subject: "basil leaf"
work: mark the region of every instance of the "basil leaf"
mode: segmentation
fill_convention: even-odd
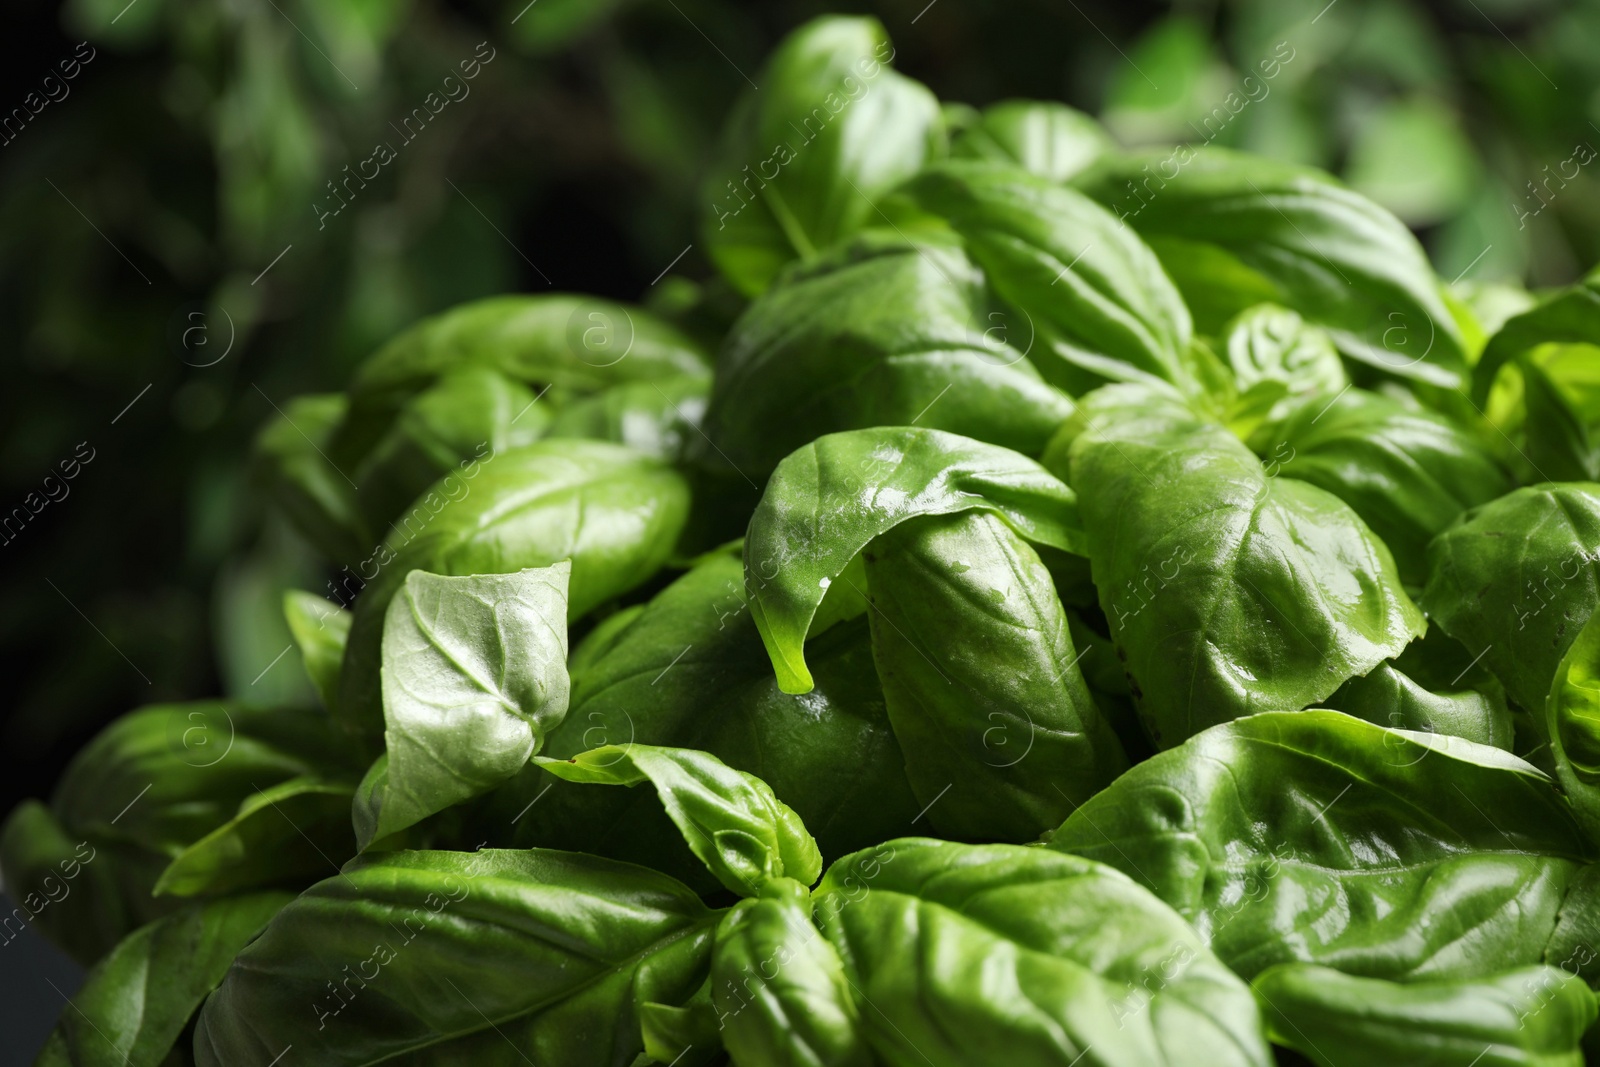
[[[681,453],[688,438],[695,437],[705,412],[710,381],[707,375],[685,375],[653,381],[631,382],[615,385],[592,396],[567,404],[552,420],[548,433],[551,438],[573,437],[612,441],[662,459],[672,460]]]
[[[1192,308],[1203,332],[1211,333],[1243,309],[1266,300],[1285,306],[1331,331],[1343,354],[1389,373],[1449,388],[1465,385],[1468,372],[1464,344],[1423,250],[1409,230],[1389,212],[1314,169],[1215,148],[1195,150],[1184,145],[1175,153],[1165,150],[1107,158],[1075,179],[1077,186],[1109,208],[1148,241]]]
[[[298,590],[289,590],[284,593],[284,614],[292,636],[300,653],[305,670],[325,708],[332,708],[352,617],[350,612],[316,595]]]
[[[786,877],[810,886],[821,873],[821,854],[800,818],[758,777],[733,769],[711,754],[688,749],[631,744],[603,746],[567,759],[536,757],[535,762],[553,775],[569,782],[630,786],[649,781],[690,848],[724,887],[743,896],[755,896],[767,881]]]
[[[802,645],[827,589],[872,539],[911,517],[978,510],[996,514],[1029,540],[1073,552],[1081,541],[1073,493],[1033,461],[1008,450],[939,431],[896,426],[827,435],[785,458],[774,472],[750,523],[745,545],[746,577],[754,592],[750,607],[784,692],[806,693],[813,687]]]
[[[586,393],[624,382],[657,380],[705,372],[708,361],[695,343],[673,327],[646,311],[585,294],[502,295],[466,303],[421,321],[389,341],[360,367],[350,387],[350,409],[333,444],[334,459],[354,462],[374,448],[402,411],[406,401],[447,375],[473,369],[491,370],[512,381]]]
[[[711,209],[702,226],[702,241],[720,273],[747,297],[763,293],[788,261],[805,257],[845,238],[878,218],[874,200],[920,169],[924,162],[942,150],[944,138],[937,101],[925,87],[887,67],[895,53],[881,24],[870,18],[824,17],[805,24],[782,41],[750,90],[741,97],[726,128],[718,160],[708,171],[701,193]]]
[[[1460,1063],[1580,1067],[1585,1061],[1578,1044],[1598,1013],[1595,996],[1582,980],[1554,966],[1530,966],[1480,979],[1402,983],[1346,975],[1330,968],[1288,963],[1268,969],[1253,981],[1273,1041],[1304,1054],[1320,1067],[1340,1067],[1356,1063]]]
[[[1430,577],[1421,600],[1431,618],[1485,664],[1504,683],[1508,697],[1520,710],[1536,715],[1548,694],[1559,662],[1600,600],[1600,486],[1591,482],[1525,487],[1469,512],[1434,541],[1429,549]]]
[[[1283,421],[1266,427],[1250,441],[1273,472],[1318,486],[1347,503],[1383,541],[1393,555],[1403,581],[1420,587],[1427,579],[1427,544],[1466,511],[1510,492],[1512,481],[1493,454],[1473,435],[1444,415],[1359,389],[1345,389],[1336,396],[1309,398],[1296,405]]]
[[[841,623],[811,643],[817,688],[802,697],[781,693],[747,605],[743,566],[735,555],[714,553],[662,591],[612,635],[599,635],[606,647],[573,664],[570,714],[548,739],[545,755],[566,759],[602,745],[650,745],[700,749],[764,781],[801,817],[826,856],[837,856],[907,831],[921,806],[908,787],[900,752],[887,718],[864,619]],[[532,767],[486,800],[473,826],[483,827],[466,848],[489,837],[498,843],[580,849],[657,867],[709,892],[718,886],[686,847],[652,791],[585,789]]]
[[[240,804],[266,788],[290,779],[350,770],[352,757],[323,714],[289,709],[264,709],[216,701],[202,701],[184,704],[153,705],[126,714],[101,731],[72,761],[57,787],[51,806],[70,833],[101,841],[120,841],[170,858],[235,815]]]
[[[87,968],[134,929],[176,909],[177,901],[151,898],[151,890],[166,862],[164,857],[124,844],[91,843],[87,838],[69,834],[48,807],[34,800],[25,800],[11,810],[0,833],[0,871],[13,908],[0,919],[0,946],[6,946],[30,926]]]
[[[244,799],[236,815],[177,854],[153,887],[152,893],[188,897],[306,880],[323,875],[356,852],[356,843],[351,833],[350,812],[355,789],[353,781],[328,781],[309,776],[286,780]]]
[[[1229,968],[1250,979],[1277,962],[1319,963],[1370,977],[1403,980],[1473,978],[1542,962],[1570,884],[1595,854],[1551,780],[1505,751],[1451,737],[1386,729],[1331,710],[1252,715],[1205,731],[1183,745],[1139,764],[1078,809],[1049,840],[1047,847],[1107,862],[1142,882],[1187,919]]]
[[[1263,1065],[1272,1063],[1254,1002],[1244,984],[1221,964],[1177,915],[1133,881],[1107,866],[1042,850],[1006,845],[975,846],[904,838],[834,863],[815,895],[819,924],[838,951],[868,1040],[882,1059],[895,1064],[928,1063],[940,1067],[999,1062],[1037,1067],[1065,1064],[1088,1053],[1106,1065],[1203,1063]]]
[[[383,634],[382,688],[386,731],[387,772],[372,836],[381,838],[494,787],[517,773],[541,746],[548,732],[564,718],[568,707],[567,644],[567,591],[571,565],[565,561],[546,568],[528,568],[515,573],[449,577],[413,570],[388,607]]]
[[[1473,689],[1438,692],[1428,689],[1390,663],[1383,663],[1364,676],[1352,678],[1323,702],[1327,706],[1381,726],[1404,730],[1444,734],[1510,751],[1514,740],[1513,720],[1502,698]]]
[[[1552,367],[1530,355],[1519,360],[1518,366],[1522,375],[1527,452],[1524,458],[1542,480],[1594,480],[1600,477],[1600,410],[1585,413],[1568,395],[1560,379],[1561,361]],[[1551,346],[1557,351],[1543,350],[1556,357],[1571,353],[1570,363],[1579,368],[1579,373],[1595,379],[1595,362],[1600,360],[1600,349],[1593,345]]]
[[[274,503],[306,539],[327,558],[340,562],[358,560],[369,550],[377,535],[369,526],[357,497],[357,487],[327,455],[336,429],[347,414],[347,399],[340,395],[318,395],[294,398],[257,434],[254,462]]]
[[[1059,103],[1028,100],[1008,100],[986,107],[976,121],[965,127],[951,140],[950,153],[953,158],[987,160],[1011,164],[1051,181],[1063,181],[1072,177],[1114,147],[1110,136],[1095,118]]]
[[[1258,304],[1240,313],[1225,328],[1223,336],[1227,357],[1239,390],[1247,391],[1261,382],[1282,382],[1293,395],[1337,393],[1349,383],[1331,338],[1325,330],[1307,323],[1295,311],[1272,304]]]
[[[412,569],[453,576],[509,573],[571,560],[568,617],[573,620],[647,579],[668,557],[687,517],[688,487],[684,479],[660,461],[611,443],[575,440],[541,441],[485,460],[473,474],[450,475],[429,491],[397,525],[360,575],[367,582],[356,607],[341,677],[337,715],[353,728],[372,734],[380,720],[379,676],[383,619],[391,601]]]
[[[1533,348],[1548,343],[1600,344],[1600,272],[1582,282],[1552,295],[1518,314],[1509,317],[1490,339],[1473,370],[1472,383],[1473,400],[1481,409],[1488,404],[1492,387],[1503,368]]]
[[[717,913],[684,886],[653,871],[587,856],[559,852],[486,850],[481,852],[403,852],[364,857],[295,898],[240,955],[202,1011],[194,1040],[200,1067],[262,1061],[292,1045],[311,1050],[328,1066],[370,1064],[404,1054],[421,1063],[560,1063],[580,1067],[631,1063],[642,1050],[637,1014],[640,1003],[685,1001],[704,980]]]
[[[958,433],[1034,455],[1073,409],[1071,399],[1043,381],[1027,358],[1032,333],[1015,317],[989,308],[981,275],[958,247],[873,234],[789,274],[750,306],[734,325],[719,356],[707,427],[708,438],[696,443],[699,462],[758,478],[769,473],[783,457],[823,434],[881,425],[916,425]]]
[[[705,1067],[714,1063],[726,1065],[727,1061],[723,1054],[723,1037],[711,999],[709,977],[688,1001],[681,1005],[671,1005],[648,1001],[641,1003],[639,1008],[644,1054],[658,1063],[681,1064],[685,1067]]]
[[[1033,358],[1047,379],[1076,395],[1106,380],[1157,379],[1194,387],[1183,357],[1192,333],[1189,312],[1152,251],[1107,211],[1077,191],[1014,168],[985,163],[950,162],[921,174],[909,189],[923,208],[949,220],[998,293],[1035,323],[1045,342]]]
[[[942,836],[1027,843],[1060,823],[1075,805],[1110,783],[1128,765],[1121,746],[1095,705],[1084,682],[1066,618],[1048,572],[1033,549],[999,518],[980,511],[912,519],[879,536],[864,552],[875,662],[883,682],[888,713],[905,758],[906,773],[932,825]]]
[[[1259,711],[1298,709],[1326,698],[1345,681],[1400,653],[1424,628],[1423,616],[1404,592],[1388,550],[1347,505],[1323,490],[1288,477],[1271,477],[1251,451],[1223,427],[1205,423],[1175,399],[1139,386],[1112,386],[1086,399],[1070,449],[1071,483],[1078,491],[1096,586],[1146,731],[1158,746],[1170,747],[1210,725]]]
[[[219,981],[241,948],[293,897],[284,893],[262,893],[194,905],[131,933],[91,970],[37,1062],[42,1067],[149,1067],[166,1062],[191,1017]]]
[[[770,882],[757,899],[743,901],[728,912],[718,928],[712,963],[712,991],[717,1023],[734,1061],[784,1067],[873,1067],[878,1062],[870,1051],[839,955],[812,922],[810,897],[797,882]]]
[[[386,433],[355,467],[351,475],[360,489],[358,498],[370,529],[382,530],[434,483],[456,470],[461,461],[532,443],[543,435],[550,420],[549,405],[537,405],[534,390],[490,367],[468,365],[445,374],[403,404]]]
[[[1545,728],[1555,760],[1557,776],[1572,803],[1578,818],[1594,841],[1600,842],[1600,617],[1592,616],[1579,632],[1559,664],[1545,709]]]

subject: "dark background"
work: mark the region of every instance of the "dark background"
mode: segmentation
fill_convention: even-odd
[[[1216,0],[1206,3],[1107,3],[1094,0],[735,4],[712,0],[242,0],[77,0],[0,3],[0,117],[11,112],[87,40],[95,56],[0,154],[0,519],[76,453],[95,457],[0,552],[0,814],[24,796],[45,796],[70,755],[108,719],[139,704],[220,694],[269,703],[307,695],[277,608],[282,588],[322,586],[309,550],[262,510],[251,485],[250,440],[274,407],[295,394],[339,389],[357,361],[409,321],[464,300],[501,291],[580,290],[628,300],[685,300],[710,270],[696,247],[675,265],[670,286],[650,284],[696,236],[699,180],[725,114],[783,32],[824,11],[871,12],[898,46],[897,66],[947,99],[981,105],[1016,96],[1062,100],[1101,117],[1125,142],[1194,140],[1193,126],[1283,41],[1295,57],[1225,131],[1225,144],[1332,168],[1418,229],[1444,278],[1560,285],[1600,258],[1600,202],[1592,166],[1542,210],[1528,188],[1585,143],[1600,147],[1600,0]],[[77,976],[31,934],[0,951],[0,1065],[29,1061]],[[315,201],[483,41],[496,51],[464,101],[452,104],[347,209],[318,228]]]

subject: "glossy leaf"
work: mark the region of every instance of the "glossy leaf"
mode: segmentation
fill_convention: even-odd
[[[537,393],[527,385],[489,367],[471,364],[447,373],[403,404],[386,433],[362,458],[351,473],[359,489],[358,499],[369,529],[383,530],[430,486],[466,462],[532,443],[543,435],[550,421],[549,404],[536,403]]]
[[[184,897],[222,893],[255,887],[309,881],[326,875],[356,851],[350,825],[350,807],[355,787],[353,780],[330,781],[308,776],[286,780],[246,798],[235,816],[178,853],[162,873],[151,892]]]
[[[1600,275],[1595,275],[1578,284],[1557,293],[1506,320],[1490,339],[1473,370],[1472,387],[1474,402],[1481,408],[1488,403],[1491,389],[1502,369],[1533,348],[1546,343],[1600,344]]]
[[[1312,168],[1211,148],[1197,151],[1184,145],[1175,154],[1169,150],[1112,157],[1078,177],[1075,182],[1147,239],[1189,303],[1205,333],[1246,308],[1266,300],[1285,306],[1332,331],[1342,353],[1393,374],[1453,389],[1468,381],[1464,345],[1422,248],[1406,227],[1389,212]]]
[[[957,433],[1035,455],[1074,408],[1069,398],[1043,381],[1028,358],[1034,331],[1017,316],[989,306],[981,275],[957,246],[872,233],[787,275],[749,308],[734,325],[720,353],[707,424],[708,439],[695,443],[702,463],[762,478],[785,456],[823,434],[882,425],[915,425]]]
[[[821,873],[821,854],[800,818],[758,777],[733,769],[709,753],[688,749],[627,744],[607,745],[564,759],[536,757],[536,763],[558,778],[577,783],[632,786],[648,780],[690,848],[725,888],[744,896],[754,896],[772,879],[788,878],[810,886]]]
[[[687,515],[688,487],[683,478],[660,461],[615,444],[576,440],[543,441],[484,460],[473,476],[447,476],[403,517],[360,575],[368,582],[358,601],[342,670],[338,714],[348,725],[374,733],[380,720],[379,681],[382,624],[389,604],[412,569],[453,576],[509,573],[571,560],[568,615],[573,620],[647,579],[669,556]]]
[[[329,450],[336,459],[354,461],[367,454],[389,430],[407,401],[446,375],[474,369],[491,370],[511,381],[584,393],[631,381],[657,380],[704,372],[709,362],[694,342],[650,313],[586,294],[502,295],[470,302],[423,320],[390,340],[360,367],[350,388],[350,409]]]
[[[941,835],[972,840],[1032,841],[1061,822],[1074,807],[1106,785],[1128,765],[1120,745],[1092,699],[1078,667],[1078,655],[1050,575],[1032,548],[998,517],[980,511],[916,518],[877,537],[864,553],[874,653],[891,723],[905,758],[906,772],[930,823]]]
[[[717,161],[707,171],[701,195],[710,208],[702,224],[702,239],[710,257],[727,280],[746,297],[763,293],[786,263],[812,254],[877,221],[876,199],[916,171],[944,146],[938,102],[925,87],[888,67],[895,53],[882,26],[875,19],[831,16],[813,20],[786,36],[732,112]]]
[[[1271,1064],[1249,989],[1220,963],[1176,914],[1133,881],[1108,866],[1043,850],[1006,845],[976,846],[903,838],[841,860],[828,871],[816,895],[819,924],[838,951],[868,1040],[885,1063],[951,1066],[1001,1062],[1027,1067],[1067,1064],[1085,1055],[1105,1065]]]
[[[1513,487],[1509,477],[1492,452],[1471,433],[1442,414],[1359,389],[1345,389],[1337,395],[1313,396],[1303,401],[1281,422],[1267,426],[1251,441],[1270,471],[1313,484],[1345,501],[1387,545],[1405,582],[1421,587],[1427,579],[1427,544],[1466,511],[1503,495]]]
[[[1348,679],[1399,653],[1424,629],[1423,617],[1401,586],[1388,550],[1347,505],[1321,489],[1289,477],[1273,477],[1230,431],[1202,421],[1175,399],[1138,386],[1101,389],[1080,412],[1077,437],[1070,445],[1071,483],[1079,494],[1095,583],[1146,731],[1159,746],[1169,747],[1213,724],[1259,711],[1297,709],[1324,699]]]
[[[1327,706],[1381,726],[1410,731],[1445,734],[1510,751],[1514,743],[1513,719],[1502,698],[1470,688],[1433,692],[1392,664],[1383,663],[1364,676],[1352,678],[1323,702]]]
[[[1482,661],[1504,683],[1509,700],[1531,716],[1542,708],[1562,657],[1600,600],[1600,486],[1592,482],[1528,486],[1468,512],[1429,547],[1430,578],[1421,600],[1432,619]]]
[[[1263,381],[1282,382],[1291,395],[1327,393],[1331,396],[1345,387],[1348,381],[1336,348],[1325,330],[1308,324],[1294,311],[1271,304],[1260,304],[1243,311],[1227,325],[1223,336],[1228,362],[1240,390],[1245,391]]]
[[[873,538],[914,517],[978,510],[998,515],[1028,540],[1070,551],[1077,550],[1081,538],[1073,492],[1034,462],[1012,451],[938,431],[890,427],[823,436],[784,459],[772,476],[749,526],[745,548],[746,575],[754,591],[751,609],[784,692],[804,693],[813,688],[802,645],[829,586]]]
[[[668,461],[679,456],[688,440],[696,438],[705,413],[710,381],[707,375],[685,375],[656,381],[626,382],[565,405],[552,421],[547,434],[553,438],[573,437],[612,441]]]
[[[976,121],[964,127],[951,141],[951,157],[994,161],[1014,165],[1048,180],[1063,181],[1072,177],[1113,148],[1113,142],[1103,127],[1093,117],[1058,103],[1027,100],[1008,100],[986,107]]]
[[[382,838],[465,799],[483,793],[516,774],[541,747],[547,734],[566,717],[569,692],[567,669],[567,591],[571,565],[564,561],[545,568],[530,568],[507,574],[445,576],[413,570],[388,607],[384,628],[382,681],[387,770],[373,835]]]
[[[1597,1013],[1595,995],[1582,980],[1554,966],[1530,966],[1480,979],[1402,983],[1350,976],[1329,968],[1288,963],[1267,969],[1252,982],[1273,1041],[1303,1053],[1320,1067],[1386,1063],[1428,1064],[1471,1063],[1485,1067],[1581,1067],[1586,1062],[1578,1044]]]
[[[996,164],[953,162],[932,169],[917,178],[910,190],[924,208],[946,219],[962,237],[973,259],[983,268],[991,286],[1040,332],[1033,359],[1047,379],[1076,394],[1106,380],[1154,379],[1194,386],[1183,356],[1192,335],[1189,312],[1152,251],[1106,210],[1079,192],[1016,168]]]
[[[838,954],[812,922],[810,897],[797,882],[771,882],[757,899],[743,901],[730,910],[719,925],[712,961],[712,993],[718,1026],[735,1063],[769,1065],[773,1067],[872,1067],[877,1061],[868,1047],[855,1000]]]
[[[289,590],[284,595],[284,615],[301,657],[304,668],[325,708],[331,708],[337,693],[339,672],[341,667],[352,617],[350,612],[316,595],[298,590]]]
[[[655,745],[703,750],[742,772],[758,776],[801,817],[826,856],[835,857],[907,831],[921,806],[909,789],[898,745],[888,723],[864,618],[841,623],[811,642],[816,688],[801,697],[781,693],[747,605],[744,569],[736,554],[713,553],[651,600],[614,634],[600,636],[605,648],[573,656],[571,708],[565,722],[550,735],[545,755],[566,759],[600,746]],[[535,845],[591,851],[656,867],[710,892],[718,885],[686,847],[652,790],[604,790],[568,783],[532,767],[486,800],[474,824],[483,828],[465,847],[474,847],[488,835],[498,844]]]
[[[1570,646],[1558,667],[1545,709],[1545,728],[1555,760],[1557,775],[1579,818],[1593,840],[1600,842],[1600,617],[1591,616]]]
[[[704,980],[717,914],[678,882],[643,868],[568,852],[486,850],[481,852],[399,852],[361,859],[293,900],[242,953],[202,1010],[194,1044],[200,1067],[266,1062],[291,1045],[310,1050],[328,1067],[372,1064],[399,1055],[427,1064],[539,1062],[585,1067],[631,1063],[642,1050],[637,1012],[639,1003],[685,1001]]]
[[[1243,977],[1252,978],[1273,964],[1298,961],[1332,966],[1351,974],[1396,980],[1475,978],[1542,962],[1569,887],[1594,853],[1550,779],[1508,752],[1447,736],[1387,729],[1331,710],[1259,714],[1209,729],[1183,745],[1139,764],[1077,810],[1050,839],[1047,847],[1103,861],[1139,880],[1191,922],[1220,958]]]
[[[197,904],[134,931],[90,971],[37,1062],[38,1067],[156,1067],[167,1061],[191,1017],[220,980],[239,951],[293,895],[268,892]]]

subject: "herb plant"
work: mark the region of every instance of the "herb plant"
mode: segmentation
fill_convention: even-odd
[[[374,354],[343,395],[302,398],[260,434],[262,488],[329,562],[329,597],[293,591],[284,608],[321,707],[272,709],[204,703],[133,710],[83,750],[51,799],[12,812],[0,848],[16,911],[94,969],[41,1064],[733,1064],[739,1067],[1270,1064],[1279,1045],[1319,1063],[1580,1064],[1597,1009],[1600,948],[1600,277],[1539,297],[1443,285],[1402,223],[1324,174],[1215,149],[1128,155],[1090,119],[1052,103],[947,108],[888,64],[893,51],[876,22],[829,17],[792,34],[735,114],[711,179],[704,242],[739,315],[716,329],[715,298],[672,316],[572,295],[497,296],[419,323]]]

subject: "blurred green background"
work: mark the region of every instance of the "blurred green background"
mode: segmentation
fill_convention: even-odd
[[[305,548],[263,513],[250,481],[251,436],[289,396],[340,387],[356,361],[408,322],[463,300],[501,291],[579,290],[671,308],[711,273],[696,247],[653,283],[696,238],[698,182],[730,103],[782,33],[825,10],[876,14],[898,46],[896,66],[948,99],[980,105],[1015,96],[1063,100],[1099,116],[1126,143],[1208,140],[1327,167],[1416,227],[1444,277],[1560,285],[1600,257],[1600,51],[1600,0],[1227,0],[1172,4],[1055,0],[733,4],[721,0],[75,0],[5,3],[0,52],[0,521],[24,506],[26,518],[0,532],[3,802],[44,794],[71,752],[108,718],[140,703],[221,693],[263,702],[299,696],[277,591],[323,584]],[[475,57],[479,73],[337,212],[332,185],[360,169],[379,141],[402,142],[396,125]],[[93,454],[72,481],[41,490],[62,461]]]

